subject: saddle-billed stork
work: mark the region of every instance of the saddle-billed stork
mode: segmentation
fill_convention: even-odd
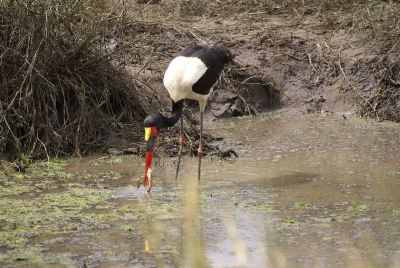
[[[185,98],[198,100],[200,109],[200,136],[198,152],[199,161],[198,170],[198,179],[200,179],[201,161],[203,153],[202,141],[203,127],[203,116],[206,103],[214,85],[218,80],[225,64],[232,61],[234,57],[230,51],[223,45],[215,44],[210,46],[200,45],[189,47],[180,52],[170,63],[163,80],[164,84],[172,99],[172,112],[169,118],[159,114],[148,115],[144,121],[145,133],[145,139],[147,142],[145,163],[144,184],[146,186],[148,179],[147,173],[151,165],[154,146],[161,128],[173,126],[180,118],[180,146],[178,162],[176,172],[176,178],[178,174],[179,167],[184,141],[182,111],[183,107],[183,102]]]

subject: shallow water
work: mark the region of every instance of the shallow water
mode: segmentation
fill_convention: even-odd
[[[227,138],[220,147],[235,149],[240,158],[223,160],[208,156],[203,159],[201,181],[197,182],[197,158],[183,157],[178,182],[174,181],[175,159],[161,159],[153,172],[154,185],[151,194],[133,186],[143,173],[143,159],[131,156],[122,157],[115,161],[107,161],[112,158],[93,157],[71,162],[64,171],[76,174],[75,178],[62,186],[58,191],[72,187],[95,189],[102,189],[109,194],[106,200],[83,209],[80,217],[70,218],[77,223],[76,230],[53,234],[45,233],[30,237],[24,247],[33,251],[36,258],[17,259],[0,262],[5,267],[73,267],[82,265],[84,259],[88,267],[340,267],[400,267],[400,124],[369,122],[355,118],[345,120],[342,116],[292,115],[271,114],[265,117],[234,119],[207,124],[205,131]],[[83,174],[95,172],[108,175],[85,179]],[[3,246],[0,252],[12,256],[11,249]],[[28,196],[33,199],[47,192],[43,191]],[[13,197],[22,199],[29,194],[23,193]]]

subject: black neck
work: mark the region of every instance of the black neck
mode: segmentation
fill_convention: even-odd
[[[166,117],[162,116],[163,126],[164,127],[170,127],[176,124],[180,118],[182,114],[183,104],[184,100],[183,99],[179,101],[175,103],[176,102],[172,101],[172,108],[171,117]]]

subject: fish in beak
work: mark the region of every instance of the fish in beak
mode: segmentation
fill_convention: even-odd
[[[149,179],[148,176],[148,171],[151,167],[152,160],[153,156],[153,152],[158,136],[158,131],[156,127],[154,126],[150,126],[152,127],[145,127],[145,141],[147,141],[146,150],[145,163],[145,167],[143,183],[145,185],[147,185]]]

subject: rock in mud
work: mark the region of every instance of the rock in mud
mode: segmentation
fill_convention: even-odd
[[[122,155],[122,151],[119,150],[115,148],[109,148],[107,152],[109,153],[107,154],[116,155]]]
[[[124,154],[129,154],[138,155],[140,152],[140,148],[125,148],[127,149],[123,149],[122,152]]]
[[[244,116],[245,114],[244,104],[242,100],[239,98],[237,98],[234,104],[231,106],[232,116],[237,117]]]

